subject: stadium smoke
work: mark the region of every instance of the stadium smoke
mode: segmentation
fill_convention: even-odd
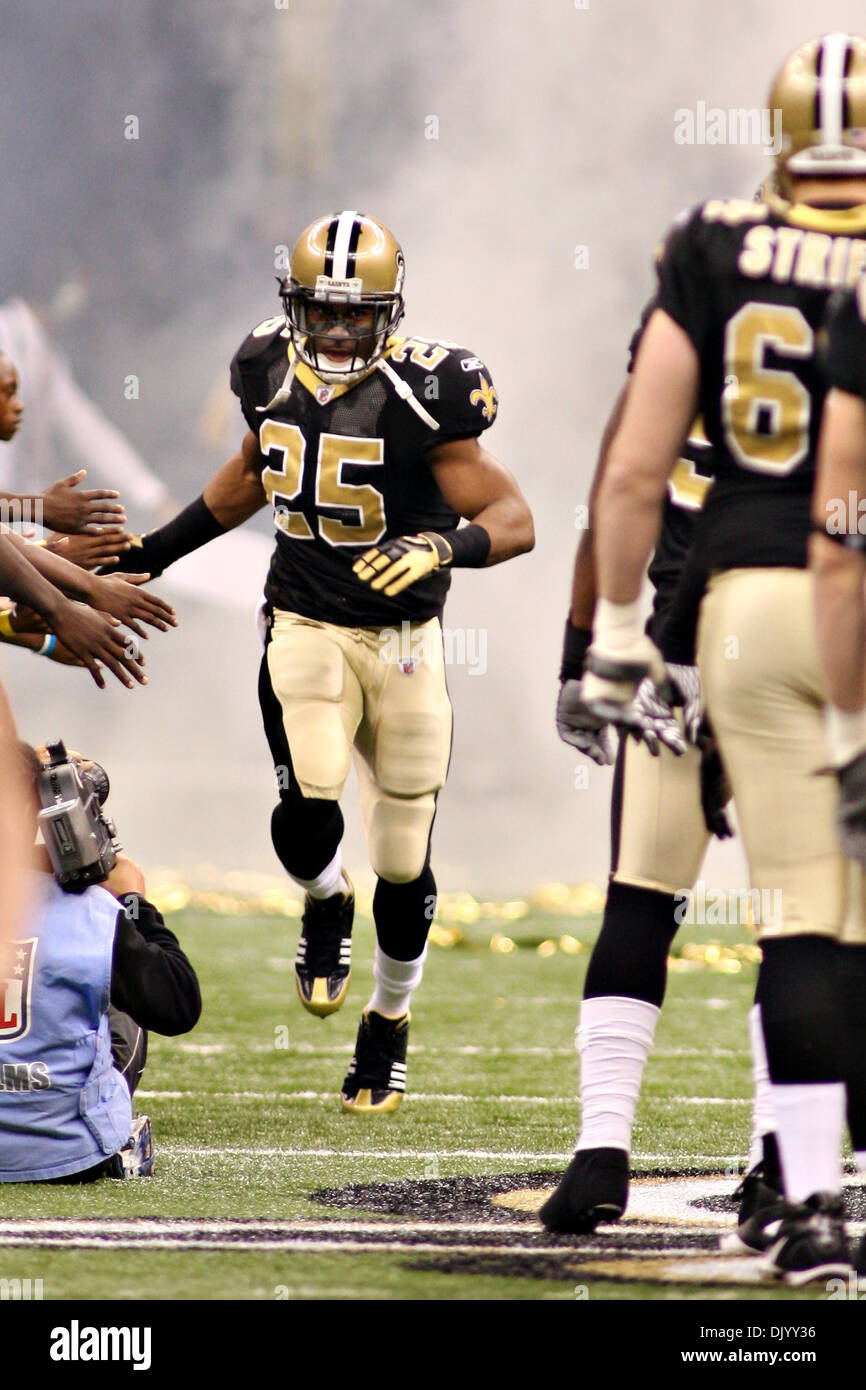
[[[44,310],[81,383],[184,502],[194,495],[241,437],[242,421],[225,390],[228,361],[247,329],[276,309],[273,274],[276,251],[320,211],[356,206],[388,222],[407,250],[407,328],[469,344],[491,367],[502,407],[488,446],[518,475],[536,514],[536,552],[491,572],[457,574],[445,617],[450,628],[486,632],[486,672],[455,664],[448,677],[456,714],[452,773],[439,805],[434,860],[442,887],[497,894],[525,891],[542,879],[605,880],[610,777],[558,743],[553,726],[556,675],[575,544],[575,509],[585,501],[604,418],[623,378],[626,345],[651,286],[652,245],[680,208],[714,194],[751,195],[770,167],[764,150],[749,145],[677,144],[674,133],[677,110],[762,107],[774,68],[795,44],[828,26],[826,7],[814,0],[712,2],[521,0],[287,0],[163,0],[119,9],[108,0],[50,1],[24,8],[2,0],[0,297],[20,294]],[[267,827],[274,791],[254,693],[258,650],[252,620],[258,578],[246,565],[212,601],[176,593],[182,628],[150,642],[148,689],[98,693],[84,675],[5,651],[2,665],[26,738],[57,737],[98,757],[113,775],[112,806],[125,844],[148,865],[275,872]],[[716,850],[707,879],[743,881],[739,850]],[[81,312],[62,318],[56,292],[69,281],[80,286]],[[356,815],[351,815],[346,854],[353,871],[365,860]],[[863,7],[849,1],[834,6],[833,26],[858,28]],[[122,383],[131,372],[141,380],[139,400],[125,401]],[[123,135],[128,115],[138,116],[138,139]]]

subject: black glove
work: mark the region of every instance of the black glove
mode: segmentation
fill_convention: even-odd
[[[734,833],[725,811],[732,794],[715,739],[707,720],[705,718],[698,740],[701,751],[700,780],[702,809],[707,827],[711,834],[722,840],[733,837]]]
[[[839,786],[838,827],[842,851],[844,855],[859,862],[862,866],[866,867],[866,752],[863,752],[836,773]]]

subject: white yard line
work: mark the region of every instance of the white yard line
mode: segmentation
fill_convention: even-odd
[[[307,1101],[324,1101],[333,1102],[336,1098],[336,1091],[321,1092],[309,1090],[295,1091],[239,1091],[229,1092],[201,1090],[139,1090],[135,1091],[137,1099],[169,1100],[174,1099],[199,1098],[280,1102]],[[564,1096],[546,1096],[498,1094],[467,1095],[460,1093],[427,1093],[409,1092],[407,1098],[411,1102],[484,1104],[488,1103],[548,1106],[577,1106],[576,1098]],[[751,1104],[751,1099],[692,1096],[644,1097],[644,1103],[654,1105],[726,1105],[743,1106]]]
[[[354,1049],[351,1043],[320,1046],[303,1043],[276,1049],[273,1043],[264,1044],[171,1042],[165,1050],[204,1056],[230,1054],[239,1056],[244,1054],[269,1055],[278,1050],[286,1056],[295,1058],[343,1055],[352,1055]],[[409,1044],[409,1055],[452,1056],[575,1058],[577,1054],[575,1047],[490,1047],[471,1045],[448,1047],[433,1047]],[[660,1059],[695,1058],[721,1059],[749,1058],[749,1051],[717,1048],[683,1048],[654,1049],[651,1056]]]
[[[571,1156],[570,1150],[555,1152],[528,1152],[512,1150],[470,1149],[451,1149],[442,1153],[433,1149],[359,1150],[361,1149],[251,1147],[227,1145],[219,1147],[195,1147],[168,1143],[159,1145],[158,1153],[181,1156],[234,1157],[296,1157],[329,1159],[333,1158],[387,1160],[399,1161],[407,1159],[429,1160],[440,1157],[443,1163],[453,1158],[463,1158],[484,1160],[495,1159],[510,1162],[548,1162],[567,1163]]]

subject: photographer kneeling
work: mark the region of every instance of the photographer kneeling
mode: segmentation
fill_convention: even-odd
[[[59,743],[47,748],[44,762],[30,745],[19,745],[32,800],[33,835],[38,824],[46,841],[31,883],[26,921],[13,939],[8,979],[0,978],[0,1182],[86,1182],[102,1177],[147,1176],[153,1168],[152,1142],[148,1117],[133,1121],[132,1096],[144,1065],[148,1030],[171,1036],[189,1031],[197,1023],[202,1005],[195,971],[155,907],[146,900],[143,872],[120,852],[112,822],[101,810],[108,793],[108,778],[97,764],[84,763]]]

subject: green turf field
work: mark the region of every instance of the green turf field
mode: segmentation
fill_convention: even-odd
[[[305,1013],[297,1002],[291,965],[298,921],[272,915],[233,916],[186,910],[169,918],[199,970],[206,1007],[195,1033],[178,1040],[154,1039],[138,1107],[152,1116],[158,1168],[153,1179],[69,1189],[7,1185],[0,1192],[0,1223],[31,1219],[44,1223],[1,1251],[0,1277],[42,1278],[45,1298],[261,1299],[290,1298],[574,1299],[576,1285],[590,1298],[775,1297],[775,1290],[618,1280],[581,1275],[580,1241],[568,1241],[536,1266],[510,1257],[508,1248],[482,1253],[358,1247],[362,1231],[382,1238],[429,1218],[448,1237],[449,1201],[424,1206],[445,1178],[562,1170],[578,1126],[573,1035],[582,980],[598,919],[536,913],[510,923],[476,922],[451,947],[433,946],[413,1011],[407,1098],[395,1116],[372,1120],[342,1114],[337,1095],[352,1049],[359,1011],[371,989],[372,927],[367,917],[357,923],[353,983],[343,1012],[321,1021]],[[724,1171],[744,1156],[748,1135],[750,1083],[746,1023],[756,968],[744,934],[734,929],[684,927],[638,1115],[633,1162],[638,1170]],[[159,1248],[175,1227],[146,1225],[147,1218],[243,1219],[235,1248]],[[309,1200],[315,1191],[415,1179],[416,1204],[408,1215],[356,1197],[348,1207]],[[70,1217],[80,1220],[93,1248],[47,1249],[36,1243]],[[305,1249],[291,1236],[299,1221],[346,1232],[343,1248],[327,1247],[327,1232]],[[543,1234],[535,1219],[519,1213],[514,1242],[524,1249]],[[152,1236],[152,1244],[130,1249],[123,1231]],[[486,1196],[474,1212],[481,1225],[491,1213]],[[114,1232],[118,1243],[104,1249],[105,1232]],[[277,1235],[259,1242],[271,1222]],[[712,936],[725,948],[706,950]]]

